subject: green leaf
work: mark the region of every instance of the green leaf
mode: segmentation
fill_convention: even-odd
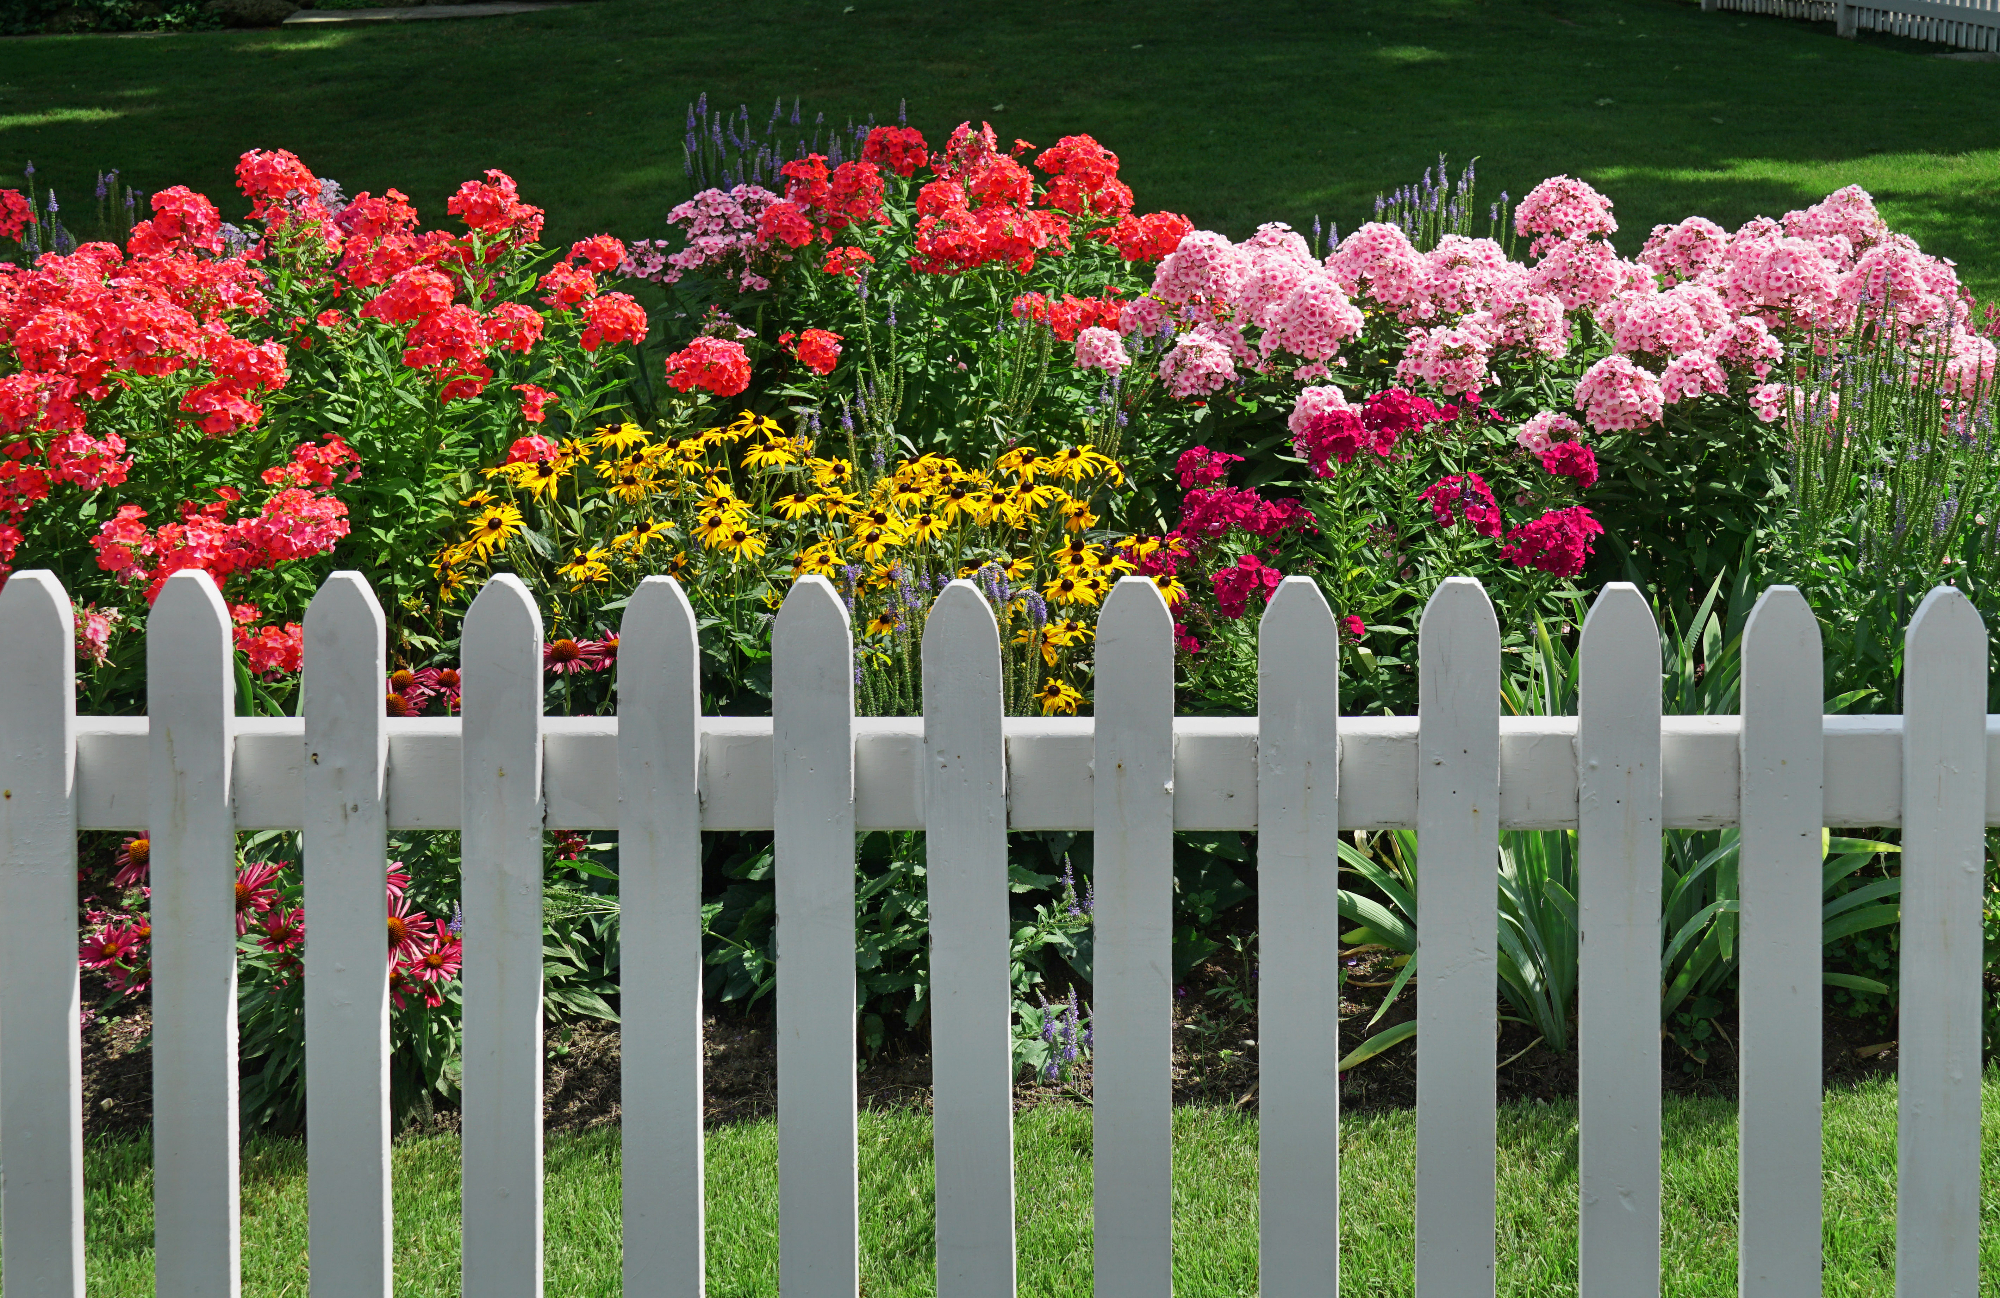
[[[1376,1034],[1339,1061],[1336,1069],[1343,1072],[1371,1059],[1392,1047],[1414,1036],[1417,1030],[1416,1019],[1394,1026]]]

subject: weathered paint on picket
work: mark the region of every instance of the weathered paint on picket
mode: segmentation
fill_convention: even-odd
[[[1979,1288],[1982,960],[1987,758],[1983,735],[1989,649],[1985,629],[1969,601],[1955,588],[1938,588],[1926,596],[1909,625],[1904,658],[1904,815],[1901,906],[1896,1277],[1898,1298],[1975,1298]]]
[[[678,582],[666,576],[642,580],[625,611],[619,643],[619,801],[618,810],[621,1000],[621,1086],[623,1279],[626,1293],[700,1298],[705,1284],[701,874],[699,783],[699,655],[694,612]]]
[[[941,592],[927,619],[922,647],[925,765],[926,875],[930,922],[930,971],[938,1298],[1013,1298],[1015,1287],[1010,934],[999,630],[993,611],[974,583],[958,579]]]
[[[1660,1036],[1653,1016],[1634,1010],[1660,997],[1659,933],[1662,874],[1661,657],[1659,629],[1641,592],[1630,583],[1611,583],[1600,593],[1584,621],[1579,646],[1578,974],[1580,1142],[1580,1295],[1584,1298],[1657,1298],[1660,1287]]]
[[[850,618],[842,598],[825,577],[807,576],[793,585],[777,617],[773,635],[774,864],[777,917],[777,990],[780,1217],[780,1285],[787,1298],[852,1298],[859,1286],[855,935],[854,660]]]
[[[1259,1276],[1263,1298],[1328,1298],[1339,1290],[1339,929],[1338,898],[1339,630],[1326,598],[1309,578],[1284,578],[1266,608],[1259,629],[1258,730],[1258,806]]]
[[[1094,1290],[1095,1298],[1164,1298],[1172,1292],[1171,1241],[1172,1199],[1171,1101],[1173,742],[1173,625],[1165,599],[1148,579],[1126,576],[1114,586],[1097,621],[1094,748],[1093,1114]]]
[[[305,952],[306,1083],[315,1130],[337,1132],[339,1138],[308,1147],[310,1292],[318,1298],[390,1298],[392,1291],[388,979],[384,923],[376,915],[385,898],[386,821],[385,619],[373,592],[359,573],[339,571],[331,576],[308,607],[304,626],[302,702],[305,730],[303,829],[304,910],[314,918]]]
[[[539,1298],[543,1291],[542,969],[543,965],[542,622],[534,598],[517,576],[502,574],[488,581],[464,617],[461,690],[464,736],[462,863],[464,984],[462,1120],[463,1292],[467,1298]]]
[[[1779,585],[1763,593],[1746,623],[1742,643],[1739,1042],[1739,1288],[1742,1298],[1791,1298],[1820,1292],[1821,1062],[1821,920],[1823,752],[1819,741],[1823,698],[1819,624],[1797,588]]]
[[[84,1298],[84,1262],[75,803],[72,793],[75,740],[74,638],[70,600],[52,573],[17,572],[0,587],[0,815],[0,1039],[11,1044],[0,1052],[0,1134],[6,1157],[0,1168],[0,1233],[6,1240],[0,1291],[29,1298]]]
[[[1496,1169],[1497,869],[1499,818],[1499,631],[1492,605],[1477,580],[1451,577],[1440,584],[1425,608],[1419,626],[1419,719],[1416,820],[1419,839],[1417,1017],[1416,1298],[1491,1298],[1495,1287]]]

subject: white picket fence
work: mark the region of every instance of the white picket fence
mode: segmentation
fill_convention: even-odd
[[[1155,1298],[1171,1293],[1171,835],[1178,829],[1259,833],[1261,1293],[1321,1298],[1338,1290],[1337,830],[1412,827],[1421,835],[1416,1284],[1420,1298],[1479,1298],[1495,1290],[1496,837],[1501,828],[1576,828],[1581,866],[1581,1293],[1590,1298],[1660,1293],[1659,921],[1662,828],[1742,826],[1741,1292],[1748,1298],[1820,1292],[1820,826],[1903,826],[1897,1293],[1905,1298],[1975,1298],[1978,1271],[1982,830],[2000,815],[2000,719],[1985,716],[1987,636],[1962,594],[1932,591],[1908,630],[1904,716],[1824,717],[1819,629],[1795,589],[1767,591],[1744,632],[1741,717],[1662,717],[1659,632],[1635,587],[1607,586],[1581,632],[1581,718],[1501,718],[1496,615],[1476,581],[1445,581],[1421,619],[1419,717],[1341,718],[1336,621],[1311,581],[1287,579],[1262,619],[1257,718],[1174,718],[1171,617],[1150,582],[1122,580],[1099,620],[1094,719],[1002,719],[997,623],[975,586],[960,580],[941,594],[924,636],[924,718],[856,719],[849,615],[832,585],[813,577],[794,586],[776,622],[773,718],[701,717],[695,617],[676,583],[648,578],[622,623],[619,718],[544,718],[541,621],[531,594],[511,575],[489,582],[464,621],[462,719],[384,719],[384,617],[365,582],[336,573],[307,613],[302,719],[235,718],[229,613],[205,572],[171,577],[147,624],[150,718],[75,717],[71,603],[50,573],[17,572],[0,592],[0,1092],[5,1288],[10,1298],[84,1295],[75,850],[78,829],[149,829],[152,845],[156,1276],[162,1298],[239,1293],[233,834],[266,826],[304,829],[311,1292],[324,1298],[388,1298],[392,1291],[383,861],[389,829],[461,829],[464,867],[463,1293],[478,1298],[542,1293],[541,866],[546,829],[616,829],[623,877],[624,1281],[628,1295],[701,1295],[704,1270],[699,831],[776,829],[781,1283],[787,1298],[854,1298],[859,1272],[855,1073],[854,846],[857,829],[927,829],[932,949],[938,1283],[943,1298],[1011,1298],[1015,1284],[1005,832],[1010,828],[1095,831],[1095,1294]]]
[[[1869,30],[1976,51],[2000,51],[2000,0],[1882,0],[1878,3],[1858,3],[1853,0],[1702,0],[1702,9],[1755,13],[1835,23],[1838,36],[1853,37],[1860,30]]]

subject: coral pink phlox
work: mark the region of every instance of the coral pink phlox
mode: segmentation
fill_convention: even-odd
[[[1219,610],[1225,618],[1235,620],[1245,616],[1251,594],[1261,592],[1263,602],[1267,603],[1280,583],[1282,575],[1279,571],[1264,564],[1254,555],[1245,554],[1239,558],[1235,566],[1218,570],[1211,579]]]

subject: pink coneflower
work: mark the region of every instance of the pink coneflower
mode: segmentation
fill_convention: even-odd
[[[150,962],[141,960],[134,968],[119,964],[110,965],[107,970],[107,981],[113,990],[122,995],[135,996],[146,991],[150,985]]]
[[[141,943],[137,928],[129,924],[107,926],[84,942],[79,950],[79,965],[86,969],[102,969],[121,965],[137,957]]]
[[[403,896],[408,888],[410,877],[401,860],[388,862],[386,881],[387,897],[391,903]]]
[[[426,691],[427,697],[434,696],[444,699],[448,714],[458,708],[461,686],[461,678],[458,669],[447,667],[443,668],[427,668],[414,673],[416,685]]]
[[[573,674],[578,672],[602,670],[607,664],[604,645],[597,641],[562,638],[551,642],[545,647],[544,660],[545,670],[559,674]]]
[[[462,943],[457,939],[434,937],[427,945],[404,963],[404,968],[411,977],[430,983],[443,983],[457,977],[462,965]]]
[[[392,964],[389,976],[389,992],[395,1008],[401,1011],[405,1006],[403,998],[405,994],[415,995],[422,994],[425,1004],[432,1004],[430,989],[418,983],[413,982],[402,965]],[[443,1000],[440,996],[434,1004],[441,1004]]]
[[[148,879],[150,860],[150,838],[143,835],[126,840],[112,862],[118,868],[112,884],[119,889],[143,885]]]
[[[268,886],[288,862],[264,862],[247,864],[239,873],[235,888],[236,927],[238,936],[246,934],[252,913],[263,914],[279,899],[276,890]]]
[[[408,896],[398,896],[390,903],[387,916],[388,957],[392,961],[414,955],[420,942],[433,934],[435,925],[424,912],[412,910]]]
[[[302,908],[283,910],[275,908],[266,914],[262,923],[264,934],[257,939],[258,945],[268,952],[279,954],[290,952],[302,944],[304,937],[304,917]]]

